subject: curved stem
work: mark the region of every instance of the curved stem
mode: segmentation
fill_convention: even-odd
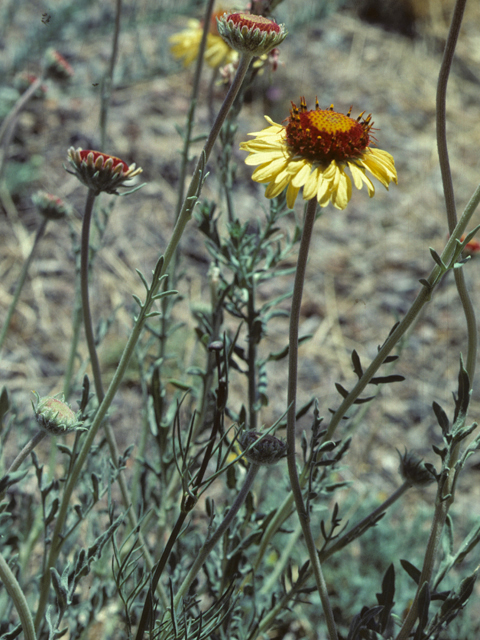
[[[36,640],[36,636],[32,617],[24,594],[18,582],[7,563],[0,553],[0,579],[13,602],[19,616],[23,631],[25,640]]]
[[[208,556],[226,531],[232,522],[246,498],[261,465],[251,464],[248,470],[244,483],[235,500],[229,509],[227,514],[212,536],[208,539],[199,551],[196,559],[178,590],[173,601],[173,609],[176,610],[180,603]]]
[[[86,202],[83,220],[81,240],[81,262],[80,269],[81,295],[84,325],[85,334],[92,368],[93,376],[98,402],[102,402],[104,395],[98,356],[96,350],[89,299],[88,283],[89,275],[89,241],[90,227],[92,215],[96,194],[93,190],[89,189]]]
[[[438,80],[437,91],[436,113],[437,123],[437,143],[446,207],[449,232],[452,234],[456,225],[456,214],[452,178],[450,169],[446,136],[446,94],[449,75],[467,0],[456,0]],[[448,512],[453,500],[453,487],[455,476],[455,467],[459,456],[460,442],[449,453],[449,459],[443,462],[447,473],[444,484],[438,490],[434,515],[416,595],[396,640],[408,640],[418,616],[418,607],[420,593],[425,583],[430,583],[437,554]],[[474,375],[477,347],[477,330],[474,310],[466,286],[463,270],[457,269],[455,273],[455,281],[465,314],[467,324],[468,344],[467,364],[466,368],[472,385]]]
[[[438,79],[436,101],[436,123],[437,145],[447,214],[448,230],[451,235],[457,222],[453,183],[450,167],[447,142],[446,127],[446,97],[448,81],[459,33],[465,10],[466,0],[457,0],[454,10]],[[477,352],[477,331],[475,313],[466,285],[463,269],[456,269],[455,274],[455,281],[466,319],[468,340],[466,368],[472,383],[474,377]]]
[[[304,223],[296,270],[290,317],[289,345],[287,434],[287,459],[289,475],[297,512],[303,532],[327,624],[330,640],[337,640],[337,634],[336,627],[326,585],[310,525],[310,519],[305,507],[296,464],[296,402],[298,358],[298,338],[301,303],[309,248],[317,207],[317,202],[315,198],[308,201],[306,208]]]
[[[29,255],[23,266],[17,282],[17,284],[13,298],[6,315],[0,336],[0,351],[2,347],[8,330],[9,325],[19,299],[20,294],[25,283],[26,279],[35,251],[40,240],[43,236],[45,232],[48,221],[45,217],[38,229]]]

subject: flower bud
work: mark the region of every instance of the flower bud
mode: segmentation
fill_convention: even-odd
[[[61,54],[53,48],[49,48],[45,54],[45,73],[47,77],[60,82],[69,81],[74,74],[74,70]]]
[[[52,435],[57,435],[64,434],[77,429],[82,426],[82,422],[78,419],[80,414],[75,414],[69,405],[65,403],[63,394],[59,394],[61,399],[57,396],[40,398],[37,392],[33,392],[36,398],[36,402],[32,404],[35,413],[35,417],[41,429]]]
[[[50,220],[58,220],[70,214],[71,208],[61,199],[49,193],[42,191],[38,191],[32,196],[32,200],[41,215]]]
[[[254,431],[244,431],[238,440],[248,461],[254,464],[262,464],[267,465],[274,464],[287,455],[287,451],[286,443],[271,434],[264,434]]]
[[[241,13],[225,14],[221,17],[217,19],[217,26],[219,34],[230,47],[240,53],[256,56],[261,56],[268,53],[285,39],[287,32],[284,26],[276,23],[272,20],[265,17],[253,14]]]
[[[135,164],[128,166],[125,162],[118,158],[101,152],[90,150],[74,149],[72,146],[68,151],[68,159],[74,170],[68,172],[76,176],[80,181],[97,195],[101,192],[105,192],[118,195],[117,188],[121,186],[127,186],[125,183],[142,172],[142,168],[136,168]]]
[[[406,482],[413,486],[425,486],[433,482],[434,478],[430,472],[428,471],[422,458],[413,453],[408,451],[406,449],[403,455],[397,450],[400,460],[400,464],[399,471]]]

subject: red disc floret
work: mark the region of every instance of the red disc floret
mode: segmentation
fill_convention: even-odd
[[[272,20],[262,16],[252,14],[240,13],[235,13],[228,15],[228,20],[241,27],[245,26],[249,29],[258,29],[262,31],[280,33],[281,29],[280,25],[279,25]]]
[[[103,163],[110,159],[113,161],[112,170],[114,170],[120,164],[122,165],[122,169],[124,173],[128,172],[129,166],[125,162],[118,158],[113,156],[96,151],[92,150],[80,150],[80,156],[81,160],[87,162],[88,154],[93,154],[93,164],[96,164],[98,158],[100,157],[103,159]]]
[[[304,100],[302,97],[299,110],[293,102],[286,128],[286,137],[287,145],[294,155],[304,158],[311,162],[324,163],[335,161],[343,161],[361,156],[370,143],[370,131],[372,127],[370,116],[362,120],[363,113],[356,119],[350,118],[350,112],[346,115],[333,111],[333,106],[326,110],[320,110],[317,101],[315,110],[308,111]]]

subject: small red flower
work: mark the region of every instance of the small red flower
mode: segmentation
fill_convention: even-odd
[[[102,191],[112,194],[118,194],[117,188],[121,186],[129,186],[124,184],[142,172],[142,168],[136,168],[135,164],[130,165],[118,158],[98,151],[90,150],[74,149],[72,146],[68,151],[68,159],[74,170],[73,174],[86,186],[94,191],[97,195]]]
[[[224,14],[221,18],[217,19],[218,31],[223,40],[233,49],[240,53],[247,54],[254,56],[261,56],[268,53],[285,39],[287,32],[284,26],[278,24],[272,20],[263,16],[241,12],[241,13]]]
[[[45,58],[45,70],[46,76],[58,81],[66,81],[71,79],[74,74],[74,70],[66,60],[57,50],[51,48],[46,51]]]
[[[33,202],[44,217],[51,220],[58,220],[64,217],[70,213],[70,208],[63,200],[52,194],[43,191],[39,191],[32,196]]]

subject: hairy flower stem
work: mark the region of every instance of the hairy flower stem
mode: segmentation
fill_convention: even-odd
[[[83,440],[83,444],[69,478],[65,486],[54,530],[49,554],[40,587],[40,594],[35,621],[36,630],[41,626],[48,601],[50,582],[50,568],[54,566],[59,555],[63,543],[62,532],[68,512],[69,502],[95,437],[118,390],[143,329],[162,282],[161,278],[166,272],[186,226],[191,217],[191,213],[200,193],[205,175],[205,165],[223,123],[240,88],[251,61],[251,56],[242,56],[235,78],[222,106],[213,128],[197,163],[189,189],[162,261],[157,263],[150,289],[134,325],[108,389]]]
[[[177,609],[182,599],[186,594],[193,581],[211,552],[230,525],[244,502],[260,468],[259,464],[250,464],[244,483],[220,525],[213,534],[204,544],[199,551],[195,561],[178,590],[173,601],[173,610]]]
[[[34,254],[39,242],[44,235],[48,221],[48,218],[43,218],[41,225],[38,229],[29,255],[23,266],[17,281],[17,284],[13,298],[8,309],[0,335],[0,351],[1,351],[8,329],[12,317],[19,299],[20,294],[25,283],[26,279]]]
[[[298,359],[298,346],[300,311],[309,249],[317,208],[317,202],[314,197],[306,205],[304,224],[296,269],[290,316],[288,378],[287,445],[287,459],[289,475],[297,512],[302,528],[327,624],[330,640],[337,640],[337,632],[332,610],[328,595],[327,589],[310,524],[310,517],[306,510],[304,502],[296,464],[296,403]]]
[[[25,640],[36,640],[36,636],[32,616],[30,611],[24,594],[18,582],[3,556],[0,553],[0,580],[3,584],[15,607],[19,616]]]

